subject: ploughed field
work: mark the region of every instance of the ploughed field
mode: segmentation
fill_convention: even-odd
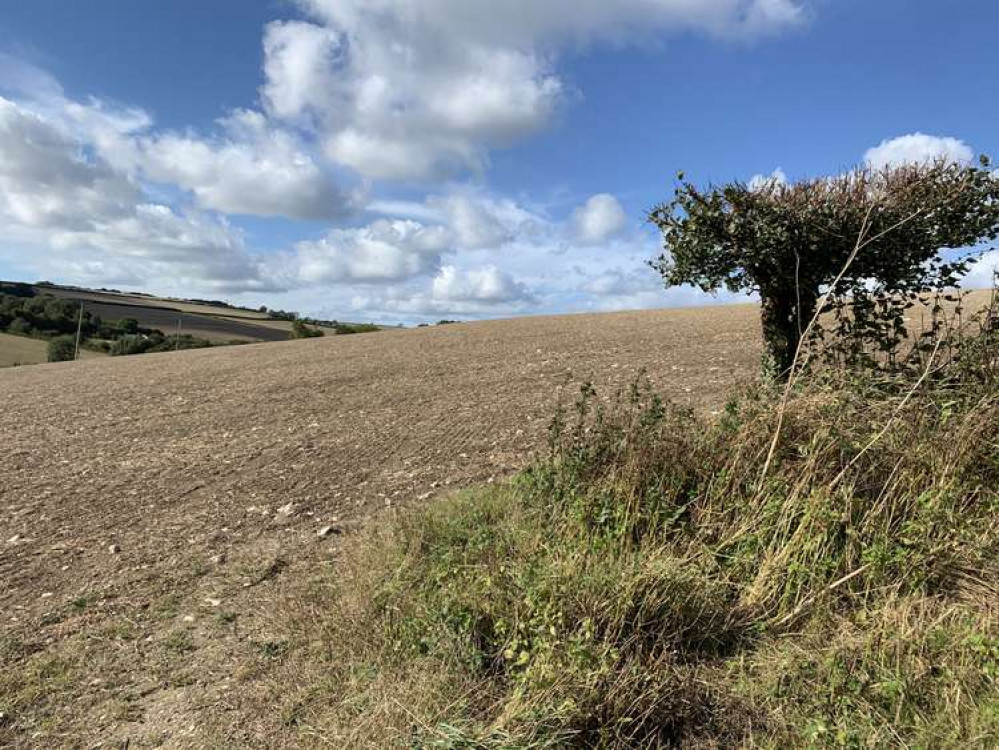
[[[273,614],[286,591],[335,561],[341,540],[362,521],[471,483],[497,481],[522,468],[541,447],[561,390],[570,404],[581,382],[592,379],[603,398],[630,384],[643,368],[658,390],[701,411],[718,410],[736,382],[754,375],[761,355],[757,309],[747,306],[519,319],[164,354],[82,361],[0,371],[0,438],[6,455],[0,467],[0,625],[0,746],[31,747],[146,747],[261,746],[246,697],[255,691],[256,664],[277,648]]]

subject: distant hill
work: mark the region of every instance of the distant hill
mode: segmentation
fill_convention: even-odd
[[[83,303],[87,310],[105,320],[136,319],[143,328],[158,329],[168,334],[176,333],[179,326],[182,333],[193,335],[214,342],[226,342],[236,340],[263,342],[287,340],[290,336],[291,322],[271,319],[267,313],[226,305],[220,302],[208,302],[160,298],[149,295],[105,290],[95,290],[46,284],[34,285],[35,292]]]

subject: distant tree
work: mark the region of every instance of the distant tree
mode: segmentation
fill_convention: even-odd
[[[48,348],[48,361],[52,362],[71,361],[75,359],[76,350],[75,339],[71,336],[60,336],[49,341]]]
[[[139,323],[137,319],[133,318],[123,318],[118,321],[117,326],[120,333],[127,335],[131,335],[138,334],[139,330]]]
[[[18,282],[0,282],[0,293],[14,296],[27,298],[35,296],[34,288],[29,284]]]
[[[999,183],[983,156],[980,166],[940,162],[883,168],[858,168],[836,177],[812,179],[790,184],[772,179],[756,186],[737,182],[700,189],[680,176],[673,200],[654,209],[648,218],[661,230],[665,251],[650,264],[661,273],[667,286],[690,285],[706,290],[752,291],[761,296],[763,333],[774,372],[786,376],[822,294],[835,282],[831,297],[851,300],[850,325],[844,328],[858,335],[898,338],[905,335],[901,311],[908,297],[954,285],[973,260],[968,252],[946,263],[940,256],[941,249],[965,249],[999,236]]]
[[[381,330],[378,325],[367,323],[346,323],[334,322],[333,327],[337,335],[344,335],[376,332]]]
[[[110,347],[109,354],[112,356],[124,356],[144,353],[147,348],[146,343],[142,336],[137,334],[126,334],[113,341]]]
[[[308,326],[304,321],[297,319],[292,321],[292,332],[291,337],[294,339],[299,339],[321,337],[325,335],[321,329]]]

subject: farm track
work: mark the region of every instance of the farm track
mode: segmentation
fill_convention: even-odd
[[[336,559],[340,536],[319,541],[317,530],[331,524],[346,532],[373,517],[456,488],[505,477],[522,468],[543,440],[562,385],[591,379],[605,399],[645,370],[655,386],[675,400],[703,411],[715,410],[736,382],[755,371],[760,351],[755,307],[734,307],[524,319],[0,370],[0,433],[6,457],[0,468],[0,637],[18,662],[56,660],[67,670],[63,695],[31,708],[22,705],[0,723],[0,747],[148,747],[259,747],[253,717],[244,715],[242,697],[254,692],[254,649],[270,637],[269,612],[283,591]]]

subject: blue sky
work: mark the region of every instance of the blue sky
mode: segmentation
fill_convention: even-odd
[[[869,159],[896,162],[944,154],[958,159],[995,150],[999,62],[991,32],[999,22],[999,5],[982,0],[949,3],[903,0],[573,0],[488,2],[484,0],[112,1],[33,0],[0,8],[0,277],[113,286],[292,308],[330,317],[399,321],[630,308],[711,302],[689,289],[664,291],[642,261],[656,253],[658,240],[642,220],[645,210],[668,196],[677,169],[700,181],[746,180],[778,170],[789,179],[837,171]]]

